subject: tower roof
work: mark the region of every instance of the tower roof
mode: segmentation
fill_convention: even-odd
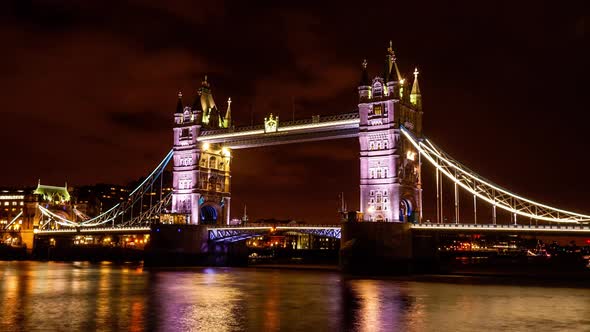
[[[176,107],[175,113],[182,114],[183,110],[182,97],[182,93],[180,90],[178,93],[178,99]]]

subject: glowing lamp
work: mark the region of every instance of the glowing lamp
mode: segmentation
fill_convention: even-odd
[[[207,142],[205,142],[204,144],[203,142],[202,149],[205,151],[209,150],[210,146],[211,145]]]
[[[375,208],[372,206],[370,206],[367,210],[368,213],[371,214],[375,212]]]
[[[230,157],[231,155],[231,153],[229,149],[230,148],[224,147],[222,149],[222,154],[227,157]]]

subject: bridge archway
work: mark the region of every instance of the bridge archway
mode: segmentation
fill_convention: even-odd
[[[218,219],[220,215],[220,207],[219,207],[214,204],[205,204],[201,206],[200,211],[200,223],[203,224],[207,224],[212,225],[217,224]]]
[[[400,200],[400,215],[399,217],[400,221],[404,221],[409,222],[414,221],[414,212],[413,205],[410,199],[405,198]]]

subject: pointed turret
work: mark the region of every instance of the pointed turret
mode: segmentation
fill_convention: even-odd
[[[227,108],[226,113],[223,120],[223,128],[229,128],[231,125],[231,97],[229,97],[227,103],[228,104]]]
[[[183,110],[182,97],[182,93],[180,90],[178,93],[178,99],[176,107],[175,113],[180,114],[182,114]]]
[[[412,89],[410,95],[410,100],[411,104],[417,106],[415,107],[421,108],[421,96],[418,79],[418,75],[419,73],[417,68],[415,68],[414,75],[414,81],[412,87]]]
[[[392,47],[392,42],[390,39],[389,43],[389,47],[387,49],[386,60],[385,65],[384,80],[385,82],[394,81],[396,80],[394,76],[393,74],[392,76],[393,65],[394,67],[395,56]]]
[[[386,70],[385,80],[388,89],[388,93],[396,98],[402,99],[403,93],[403,80],[401,75],[396,61],[396,57],[392,47],[392,42],[390,39],[389,46],[387,49],[386,62]]]
[[[201,91],[202,90],[198,89],[192,104],[192,110],[195,111],[202,111],[201,102]]]
[[[370,84],[369,77],[367,69],[367,61],[365,58],[362,63],[362,68],[361,77],[360,81],[359,86],[369,86]]]
[[[244,205],[244,209],[243,213],[242,220],[243,223],[247,223],[249,219],[247,213],[247,207],[245,203]]]
[[[213,120],[211,120],[211,115],[214,110],[218,114],[216,106],[211,93],[210,85],[207,79],[207,76],[205,76],[203,81],[199,90],[200,96],[200,100],[201,108],[203,112],[202,118],[202,122],[207,125],[212,121],[215,123],[210,124],[215,127],[218,127],[218,120],[219,116],[215,116]]]
[[[358,90],[359,94],[359,98],[362,99],[370,98],[370,94],[371,89],[370,84],[367,68],[367,61],[365,58],[362,63],[362,67],[361,78],[359,84]]]

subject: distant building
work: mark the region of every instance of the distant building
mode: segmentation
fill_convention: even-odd
[[[41,201],[50,203],[55,204],[66,204],[70,201],[71,197],[67,187],[67,182],[64,187],[44,185],[42,185],[39,180],[37,187],[33,192],[34,195],[39,195]]]
[[[22,216],[21,212],[23,211],[26,192],[26,189],[10,189],[6,188],[4,189],[0,189],[0,228],[5,228],[18,229],[22,223]],[[8,224],[12,222],[12,226]]]
[[[93,217],[109,209],[115,205],[127,199],[130,191],[128,187],[119,185],[109,184],[98,184],[94,185],[81,186],[74,189],[74,204],[78,215],[80,216]]]

